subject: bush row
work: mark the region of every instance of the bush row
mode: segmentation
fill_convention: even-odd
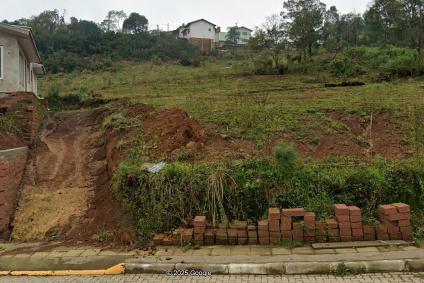
[[[169,230],[180,224],[182,219],[188,219],[196,215],[206,215],[216,223],[224,222],[233,219],[255,220],[265,216],[268,207],[275,206],[287,208],[301,207],[314,212],[321,218],[327,217],[332,213],[331,206],[335,203],[355,204],[363,209],[364,218],[372,222],[375,218],[376,207],[383,203],[404,202],[410,204],[416,212],[424,211],[424,189],[422,183],[424,175],[424,160],[412,160],[400,162],[388,163],[378,159],[369,164],[335,166],[330,162],[326,167],[320,163],[299,161],[295,152],[289,147],[281,146],[276,149],[273,159],[251,159],[229,163],[211,164],[194,164],[177,162],[167,165],[164,170],[156,174],[149,174],[140,169],[141,165],[127,160],[121,164],[114,174],[112,188],[119,200],[134,213],[140,239],[147,240],[156,232]]]

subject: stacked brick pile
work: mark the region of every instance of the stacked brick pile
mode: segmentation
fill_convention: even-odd
[[[347,206],[344,204],[336,204],[334,206],[336,218],[338,225],[339,231],[340,241],[345,242],[355,241],[359,241],[363,240],[363,232],[361,211],[358,207],[354,206]]]
[[[389,205],[380,205],[378,209],[379,220],[382,222],[378,227],[377,232],[377,238],[380,240],[401,240],[399,239],[408,240],[413,240],[413,229],[411,223],[411,213],[409,205],[401,203],[396,203]]]
[[[197,245],[203,245],[204,241],[204,235],[206,231],[206,216],[196,216],[194,219],[193,224],[194,236],[194,240]]]
[[[322,242],[344,242],[368,240],[413,240],[413,231],[410,220],[411,216],[410,208],[407,204],[398,203],[389,205],[381,205],[378,211],[381,224],[377,225],[363,225],[361,209],[355,206],[348,206],[344,204],[334,204],[335,218],[328,218],[323,222],[317,221],[315,213],[307,212],[302,208],[283,209],[275,208],[270,208],[268,212],[268,219],[260,220],[257,225],[248,225],[247,221],[236,220],[229,225],[220,225],[216,228],[207,227],[207,220],[205,216],[196,216],[193,221],[193,228],[177,229],[171,234],[157,234],[154,240],[155,244],[176,245],[193,241],[198,245],[234,245],[257,244],[266,245],[278,243],[282,241],[287,242],[293,241],[309,243]]]

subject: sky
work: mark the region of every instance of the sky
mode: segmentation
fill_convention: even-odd
[[[175,29],[183,23],[185,23],[202,18],[204,18],[220,27],[224,30],[228,27],[236,23],[240,26],[245,26],[253,29],[253,28],[262,24],[267,16],[277,13],[282,10],[282,6],[283,0],[212,0],[208,1],[202,0],[92,0],[43,0],[39,1],[31,0],[1,0],[0,21],[5,20],[13,20],[21,18],[27,18],[33,15],[36,15],[45,10],[50,10],[57,9],[62,12],[65,11],[65,17],[68,21],[71,16],[79,19],[90,20],[97,22],[101,22],[109,10],[123,10],[128,14],[132,12],[136,12],[145,15],[149,20],[150,28],[156,28],[157,24],[163,30],[171,29]],[[342,13],[352,12],[363,13],[371,0],[320,0],[329,6],[335,5]]]

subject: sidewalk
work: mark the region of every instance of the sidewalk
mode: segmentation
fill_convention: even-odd
[[[221,246],[203,247],[199,249],[192,249],[172,247],[158,247],[154,254],[150,251],[136,250],[110,250],[92,246],[70,247],[63,246],[63,243],[0,243],[0,271],[55,270],[72,270],[105,269],[120,263],[124,263],[126,267],[126,273],[159,273],[163,274],[172,269],[185,270],[197,270],[208,271],[214,274],[312,274],[332,273],[342,262],[353,272],[424,272],[424,249],[413,246],[397,246],[327,249],[314,249],[310,247],[302,247],[290,249],[281,247],[255,246]]]

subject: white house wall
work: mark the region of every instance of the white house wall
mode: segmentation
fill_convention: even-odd
[[[16,91],[23,90],[20,86],[19,81],[19,47],[18,42],[16,38],[7,34],[0,32],[0,44],[3,48],[3,77],[0,81],[0,92],[12,92]]]
[[[31,65],[25,54],[21,48],[20,49],[19,43],[16,37],[0,32],[0,44],[3,48],[3,77],[0,81],[0,92],[5,92],[28,91],[33,92],[37,95],[37,78],[34,73],[31,69]],[[25,76],[23,84],[20,81],[20,71],[19,56],[20,52],[25,58]]]
[[[189,28],[190,32],[188,38],[204,38],[213,40],[215,43],[215,27],[207,22],[200,21],[198,22],[192,23]]]

